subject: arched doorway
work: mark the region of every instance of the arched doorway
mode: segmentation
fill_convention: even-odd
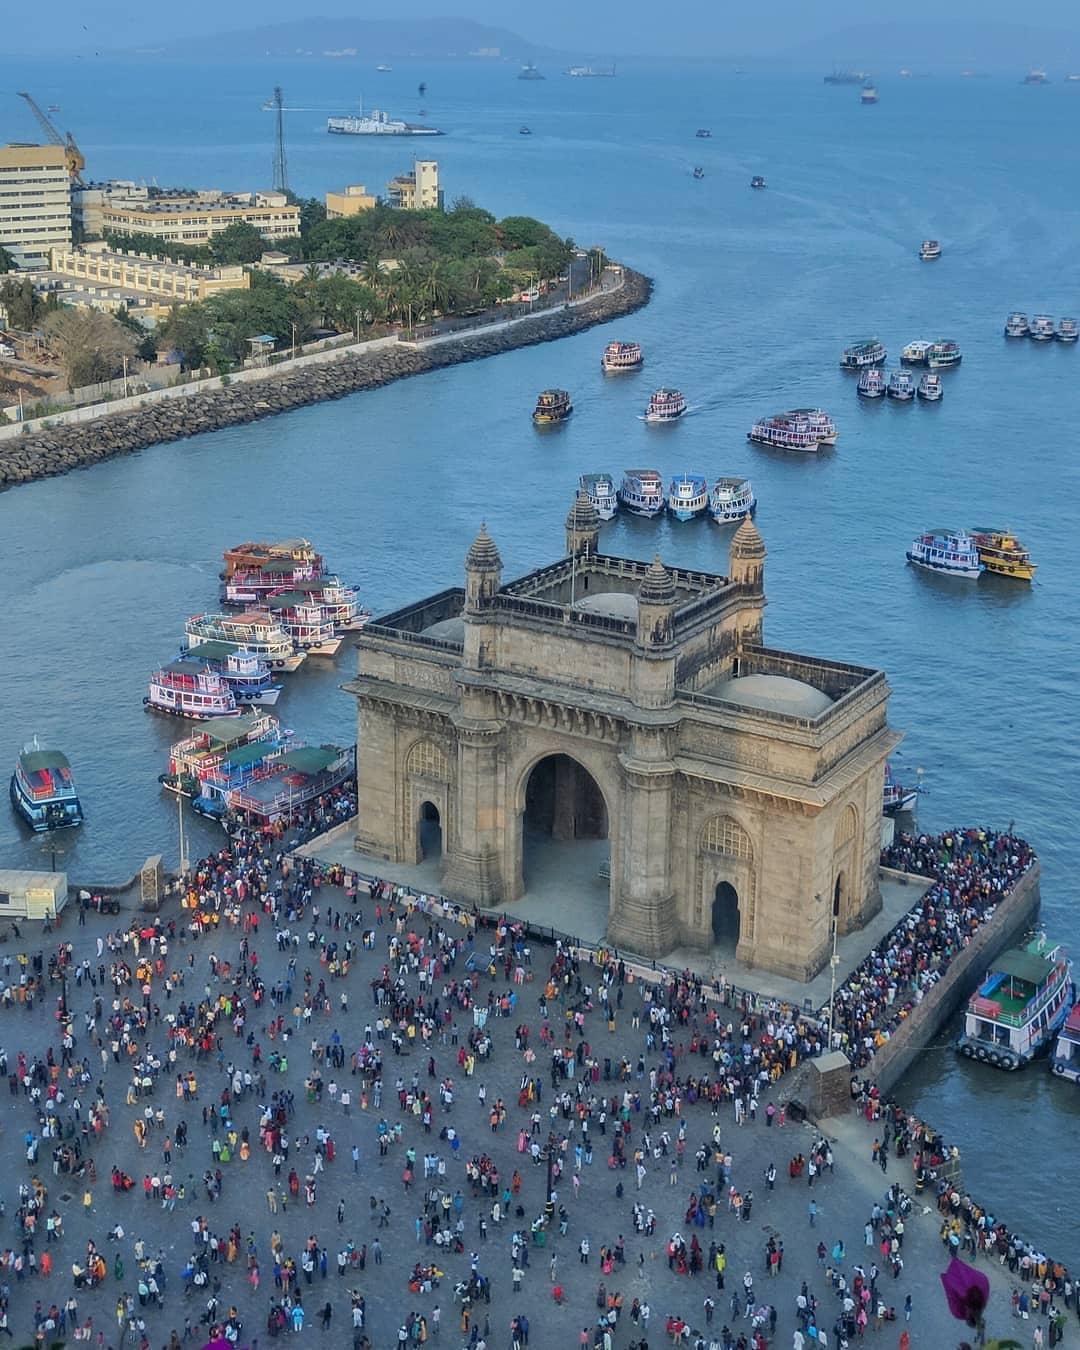
[[[610,883],[609,820],[607,802],[597,782],[583,765],[567,754],[553,754],[540,759],[532,768],[525,783],[522,819],[522,876],[526,895],[542,897],[556,907],[546,922],[575,936],[586,937],[581,901],[595,897],[597,903],[595,916],[590,905],[588,932],[595,928],[598,937],[606,927]]]
[[[740,934],[740,917],[738,892],[729,881],[720,881],[715,888],[712,909],[712,930],[714,943],[734,950],[738,943]]]
[[[421,808],[418,829],[418,838],[420,858],[424,861],[441,861],[443,850],[443,838],[440,812],[436,805],[430,801],[423,801]]]
[[[846,880],[844,871],[840,871],[837,875],[834,883],[832,913],[834,922],[838,924],[846,902]]]

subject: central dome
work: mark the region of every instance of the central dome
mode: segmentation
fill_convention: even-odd
[[[710,694],[725,701],[753,708],[806,718],[816,718],[833,704],[832,698],[812,685],[789,677],[767,674],[753,674],[727,680],[711,688]]]

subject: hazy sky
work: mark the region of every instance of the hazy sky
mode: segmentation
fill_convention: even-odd
[[[398,0],[394,7],[372,8],[350,0],[311,0],[307,13],[356,18],[464,17],[509,28],[536,43],[564,50],[601,53],[748,57],[798,57],[801,47],[812,60],[831,50],[837,59],[881,57],[895,50],[898,29],[915,54],[931,56],[943,27],[948,29],[949,46],[957,52],[970,37],[972,55],[1003,65],[1055,64],[1080,49],[1080,0],[1033,0],[1022,7],[1002,0],[952,0],[943,8],[938,0],[906,0],[902,6],[868,7],[864,0],[676,0],[659,6],[650,0],[624,0],[619,4],[565,0],[548,0],[542,5],[522,0]],[[150,5],[133,0],[51,0],[44,24],[41,10],[28,5],[5,5],[2,42],[9,51],[45,54],[58,46],[84,54],[137,47],[155,41],[296,19],[304,12],[291,0],[192,0],[180,6]]]

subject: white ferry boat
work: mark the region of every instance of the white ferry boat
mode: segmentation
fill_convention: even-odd
[[[300,562],[284,559],[271,559],[262,566],[236,570],[225,579],[222,600],[224,604],[245,607],[262,602],[266,596],[276,590],[287,589],[314,581],[320,576],[321,567],[312,562]]]
[[[933,344],[929,341],[923,340],[917,340],[907,344],[901,351],[901,362],[909,365],[926,365],[928,352]]]
[[[189,667],[208,668],[218,674],[230,690],[238,705],[274,706],[283,688],[282,684],[274,682],[269,664],[251,652],[244,650],[234,650],[225,643],[207,642],[185,650],[179,659]]]
[[[1080,331],[1076,318],[1063,318],[1059,320],[1055,336],[1057,341],[1064,343],[1076,343],[1080,337]]]
[[[680,391],[671,389],[662,388],[655,391],[651,396],[644,416],[647,423],[662,423],[674,421],[686,413],[687,409],[686,399]]]
[[[800,420],[805,419],[816,433],[820,444],[827,445],[834,445],[838,438],[838,431],[835,422],[830,415],[820,408],[802,408],[793,410],[787,414],[791,418]]]
[[[293,588],[312,598],[329,612],[337,632],[342,633],[362,630],[371,617],[371,611],[361,606],[356,588],[343,584],[337,575],[326,575],[311,581],[302,582]]]
[[[607,344],[602,357],[602,368],[605,373],[617,373],[640,369],[644,364],[641,344],[634,342],[626,342],[614,341]]]
[[[860,101],[862,105],[873,105],[879,103],[879,94],[877,88],[869,80],[863,87],[860,93]]]
[[[609,521],[616,515],[618,502],[612,477],[603,473],[582,474],[579,479],[579,486],[586,494],[601,521]]]
[[[919,792],[919,787],[906,787],[896,782],[893,776],[890,763],[886,760],[885,771],[885,779],[883,789],[882,810],[884,815],[893,815],[899,812],[910,810],[916,802]]]
[[[869,366],[883,365],[887,358],[887,351],[879,340],[875,338],[859,341],[844,349],[841,356],[840,365],[843,369],[861,370]]]
[[[385,111],[374,109],[366,115],[362,112],[353,115],[332,116],[327,119],[327,130],[329,134],[360,136],[390,135],[399,136],[441,136],[443,132],[432,127],[408,123],[402,120],[391,118]]]
[[[199,720],[235,715],[238,710],[236,697],[220,675],[206,667],[179,660],[161,667],[150,675],[148,692],[143,701],[146,709]]]
[[[709,507],[709,492],[707,482],[703,475],[695,474],[681,474],[672,478],[668,487],[668,510],[677,520],[688,521],[704,513]]]
[[[273,593],[264,603],[268,617],[281,625],[292,640],[296,649],[309,655],[335,657],[344,639],[335,632],[334,622],[327,607],[322,606],[312,597],[299,590]]]
[[[1008,338],[1019,338],[1028,336],[1030,331],[1027,316],[1021,312],[1013,312],[1008,315],[1004,329],[1004,335]]]
[[[14,809],[34,832],[50,831],[59,828],[75,827],[83,825],[83,812],[68,759],[61,751],[42,748],[35,737],[20,753],[10,782],[9,791]]]
[[[932,372],[927,372],[922,375],[918,384],[917,393],[918,398],[927,401],[939,401],[943,396],[943,388],[940,375]]]
[[[666,505],[660,473],[653,469],[626,470],[618,492],[618,501],[632,514],[647,517],[653,517],[662,513]]]
[[[1032,340],[1039,342],[1052,341],[1055,336],[1054,319],[1046,315],[1034,315],[1030,323],[1029,334]]]
[[[1073,1003],[1072,965],[1064,948],[1041,935],[1023,947],[1007,950],[997,959],[967,1006],[964,1032],[957,1044],[960,1053],[1006,1070],[1014,1070],[1031,1061],[1040,1051],[1049,1046],[1064,1023]]]
[[[919,255],[921,260],[935,260],[941,256],[941,246],[939,242],[935,240],[923,240],[920,248]]]
[[[189,648],[209,640],[226,644],[236,651],[245,650],[261,658],[275,671],[294,672],[306,658],[305,652],[296,652],[292,641],[281,625],[262,612],[247,611],[236,614],[222,613],[208,613],[192,616],[185,625],[185,641]]]
[[[889,375],[886,390],[887,397],[901,401],[905,401],[913,399],[915,395],[915,384],[912,374],[906,370],[896,370]]]
[[[748,435],[748,441],[777,449],[810,453],[818,451],[819,445],[819,434],[807,419],[794,417],[787,413],[782,413],[756,421]]]
[[[932,571],[965,578],[977,578],[985,569],[980,557],[974,540],[967,531],[948,529],[927,531],[915,539],[906,555],[909,562]]]
[[[714,520],[719,524],[733,523],[753,514],[757,504],[753,492],[751,481],[747,478],[736,476],[722,476],[717,479],[710,494],[709,508]]]
[[[927,354],[927,364],[931,370],[950,368],[959,365],[962,360],[962,354],[958,343],[952,340],[940,340],[931,344]]]
[[[1050,1061],[1050,1069],[1056,1076],[1068,1078],[1075,1082],[1080,1082],[1080,1004],[1076,1004],[1069,1014],[1057,1037]]]
[[[856,391],[859,396],[871,399],[876,399],[884,396],[886,388],[884,373],[877,367],[871,367],[864,370],[859,376]]]

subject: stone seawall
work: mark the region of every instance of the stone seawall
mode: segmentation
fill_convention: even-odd
[[[946,1022],[968,998],[987,969],[1004,949],[1014,944],[1031,925],[1040,903],[1040,866],[1035,862],[997,907],[990,922],[980,926],[973,939],[952,961],[946,974],[928,992],[919,1004],[893,1033],[888,1043],[878,1050],[866,1071],[886,1097]],[[908,874],[889,871],[891,877],[923,883],[926,879]]]
[[[317,367],[284,372],[253,383],[225,385],[185,398],[165,401],[127,412],[107,414],[88,422],[41,431],[0,442],[0,487],[7,487],[62,473],[150,446],[253,421],[445,367],[568,336],[633,312],[649,302],[652,280],[624,268],[623,285],[580,304],[553,311],[490,332],[479,329],[452,340],[442,340],[427,347],[402,344],[365,355],[347,355]]]

